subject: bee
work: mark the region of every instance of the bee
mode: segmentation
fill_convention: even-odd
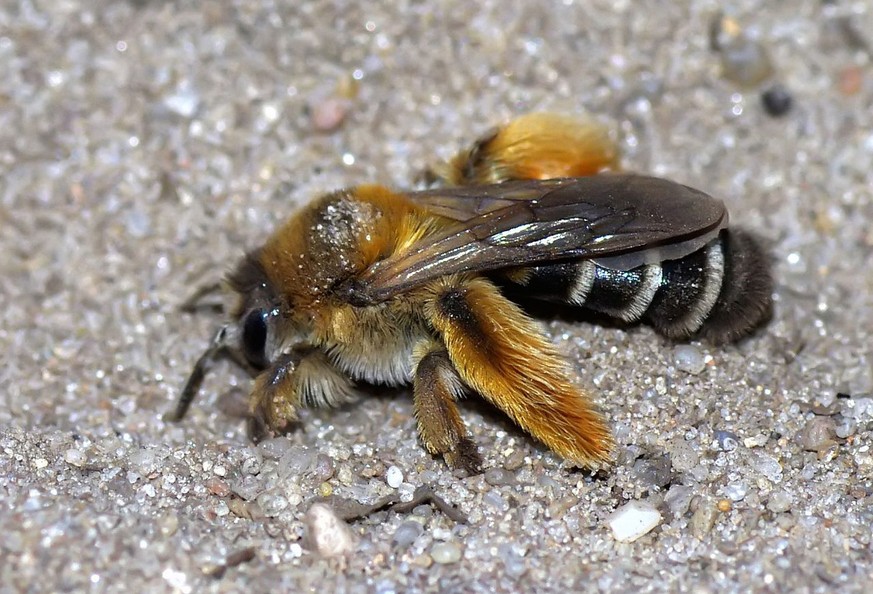
[[[212,362],[225,352],[234,355],[255,375],[249,403],[255,433],[286,431],[303,407],[335,406],[355,398],[360,383],[412,387],[413,408],[421,441],[429,453],[441,455],[449,466],[479,473],[483,461],[458,410],[457,401],[465,393],[476,392],[509,416],[518,426],[573,464],[596,469],[613,459],[614,441],[607,423],[587,392],[568,378],[566,362],[538,325],[509,295],[513,290],[531,298],[562,302],[632,322],[646,322],[671,339],[703,338],[722,343],[746,336],[770,317],[772,282],[765,253],[752,234],[727,228],[728,214],[722,202],[698,190],[664,179],[622,172],[584,176],[616,161],[609,139],[586,126],[553,128],[559,117],[528,116],[484,138],[437,171],[441,187],[401,193],[380,185],[364,185],[323,195],[301,209],[259,247],[246,255],[226,279],[236,303],[193,370],[170,419],[182,419]],[[553,146],[558,141],[586,146]]]

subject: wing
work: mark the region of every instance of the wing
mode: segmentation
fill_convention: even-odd
[[[669,248],[712,236],[727,224],[727,212],[722,202],[698,190],[660,178],[622,174],[605,174],[589,177],[521,181],[482,186],[469,186],[410,193],[408,199],[432,213],[456,221],[439,234],[416,243],[408,250],[376,263],[341,289],[350,302],[360,305],[378,303],[445,275],[466,272],[480,272],[567,259],[612,258],[655,248]]]

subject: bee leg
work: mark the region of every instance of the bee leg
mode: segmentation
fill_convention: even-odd
[[[256,377],[249,401],[250,417],[249,429],[252,438],[256,441],[272,433],[280,433],[286,431],[291,423],[297,420],[299,408],[306,407],[336,406],[353,399],[356,395],[354,384],[335,367],[323,352],[315,349],[296,349],[278,356],[274,363]]]
[[[470,476],[481,472],[482,460],[475,444],[469,437],[467,430],[456,405],[456,399],[463,393],[464,387],[453,366],[443,345],[427,344],[417,363],[414,378],[414,410],[420,438],[427,451],[433,454],[441,454],[450,468],[463,468]]]
[[[608,426],[585,392],[568,380],[565,363],[538,326],[515,305],[504,297],[492,283],[483,278],[463,279],[445,277],[426,287],[425,314],[433,328],[440,333],[453,367],[464,384],[476,391],[512,418],[519,426],[573,463],[588,467],[596,467],[610,462],[614,445]]]
[[[229,330],[228,326],[221,326],[213,337],[207,349],[198,359],[182,391],[174,411],[165,414],[165,419],[174,422],[180,421],[184,417],[197,394],[206,375],[219,357],[228,352],[228,338]]]

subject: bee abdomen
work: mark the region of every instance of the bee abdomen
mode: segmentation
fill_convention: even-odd
[[[766,256],[754,237],[742,231],[722,231],[718,238],[683,258],[644,265],[628,270],[618,270],[600,265],[594,260],[584,260],[526,268],[509,274],[511,282],[525,287],[525,292],[532,297],[563,302],[608,315],[628,323],[643,322],[650,324],[661,334],[674,339],[683,339],[698,335],[716,343],[733,341],[746,335],[770,317],[772,281]]]

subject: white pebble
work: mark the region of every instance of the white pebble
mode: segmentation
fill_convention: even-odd
[[[66,451],[64,457],[66,462],[74,466],[82,466],[85,462],[85,455],[79,450],[75,448],[71,448]]]
[[[656,527],[661,521],[662,517],[656,508],[647,502],[639,501],[632,501],[621,507],[611,514],[607,521],[615,539],[620,542],[633,542],[646,534]]]
[[[755,470],[763,475],[772,482],[777,483],[782,480],[782,476],[783,468],[780,462],[775,458],[767,454],[759,453],[751,459],[751,465]]]
[[[412,520],[403,522],[397,529],[394,534],[393,539],[395,546],[401,549],[405,549],[412,545],[419,536],[423,533],[424,529],[421,523]]]
[[[403,480],[403,473],[399,467],[391,465],[387,470],[386,475],[386,480],[389,486],[396,489],[402,484]]]
[[[441,564],[446,564],[455,563],[459,561],[461,557],[461,548],[457,543],[449,541],[451,542],[439,542],[434,544],[431,549],[430,554],[434,562]]]
[[[728,484],[724,489],[724,495],[732,501],[737,502],[742,501],[746,496],[748,492],[748,486],[745,482],[741,481],[740,482]]]
[[[792,505],[792,497],[790,493],[786,491],[774,491],[770,496],[767,504],[767,508],[774,513],[782,513],[791,509]]]
[[[175,93],[165,97],[163,101],[164,106],[171,111],[183,117],[192,117],[196,112],[200,103],[200,96],[189,86],[185,85],[178,89]]]
[[[674,363],[678,369],[693,375],[698,375],[706,368],[706,361],[704,356],[700,349],[691,345],[679,345],[674,348]]]
[[[346,523],[338,517],[330,506],[320,503],[314,503],[307,512],[305,518],[308,540],[315,550],[324,557],[336,557],[347,553],[353,550],[355,545],[354,536]]]

